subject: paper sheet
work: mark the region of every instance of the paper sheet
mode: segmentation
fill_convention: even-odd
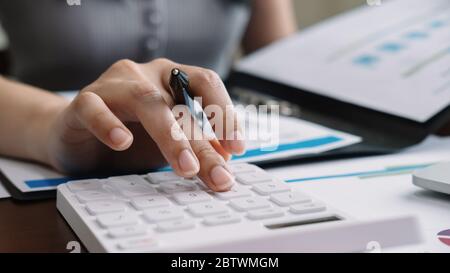
[[[10,196],[9,192],[5,189],[3,185],[0,182],[0,199],[10,197]]]
[[[260,162],[268,160],[281,159],[285,159],[293,156],[297,156],[309,154],[316,154],[352,145],[361,142],[360,137],[345,133],[312,123],[295,118],[281,116],[279,120],[279,131],[275,130],[271,132],[269,127],[266,133],[271,134],[276,136],[278,142],[276,146],[271,147],[271,141],[266,141],[271,137],[266,137],[264,133],[259,135],[261,138],[246,141],[247,152],[241,156],[234,156],[232,161],[247,162]],[[257,124],[261,125],[257,118],[251,116],[247,116],[247,124],[253,124],[249,128],[257,128]],[[242,125],[246,121],[241,121]]]
[[[381,6],[373,7],[362,7],[308,29],[245,58],[237,65],[236,70],[254,75],[343,101],[420,122],[426,121],[450,104],[450,2],[446,0],[392,0],[383,2]]]
[[[39,191],[55,189],[59,182],[65,182],[66,180],[63,175],[45,166],[33,163],[16,160],[5,158],[0,157],[0,169],[5,176],[21,191],[26,193],[27,192]]]
[[[421,246],[403,247],[394,251],[421,252],[450,252],[450,247],[441,242],[437,234],[450,228],[450,196],[430,192],[417,187],[412,184],[412,171],[432,163],[443,161],[450,161],[450,138],[443,138],[431,137],[424,143],[402,153],[395,155],[381,156],[347,160],[343,160],[279,168],[272,169],[268,171],[276,176],[289,181],[294,188],[307,193],[323,201],[327,204],[358,219],[367,219],[410,214],[417,216],[423,229],[424,242]]]

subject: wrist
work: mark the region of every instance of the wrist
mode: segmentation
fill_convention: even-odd
[[[50,164],[49,148],[52,132],[55,128],[54,125],[61,114],[67,107],[70,103],[65,99],[59,98],[46,105],[35,110],[32,117],[30,117],[31,122],[26,134],[26,141],[25,139],[27,153],[32,160],[46,164]]]

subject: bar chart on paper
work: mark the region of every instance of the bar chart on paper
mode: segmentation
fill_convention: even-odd
[[[367,82],[373,82],[381,79],[390,86],[378,83],[379,90],[371,90],[371,92],[385,90],[389,92],[390,101],[394,103],[391,107],[395,110],[395,105],[408,117],[424,122],[433,113],[428,110],[406,113],[412,109],[421,109],[420,100],[412,104],[404,101],[415,102],[411,95],[429,102],[439,104],[439,100],[446,102],[436,109],[440,109],[448,104],[450,96],[450,4],[439,1],[431,1],[415,12],[391,23],[381,28],[377,28],[353,39],[331,51],[327,58],[326,63],[331,67],[348,67],[347,70],[358,75]],[[374,99],[369,93],[366,98]]]
[[[362,7],[321,23],[294,36],[246,58],[237,65],[238,71],[285,84],[338,100],[419,122],[425,122],[450,105],[450,2],[446,0],[391,0],[378,7]]]

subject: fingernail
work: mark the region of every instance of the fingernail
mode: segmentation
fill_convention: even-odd
[[[179,165],[182,171],[188,174],[196,174],[199,170],[199,165],[197,161],[194,157],[189,149],[185,149],[180,153],[179,158]]]
[[[230,188],[234,185],[235,182],[233,177],[223,166],[219,165],[218,165],[211,170],[210,174],[212,181],[217,187],[221,189]]]
[[[129,141],[130,137],[128,133],[122,129],[120,128],[115,128],[111,130],[109,136],[111,140],[113,143],[114,144],[118,146],[123,146]]]
[[[236,131],[231,133],[231,137],[227,139],[229,139],[230,147],[233,152],[234,153],[238,155],[244,154],[245,152],[245,143],[244,139],[242,135],[239,131]]]

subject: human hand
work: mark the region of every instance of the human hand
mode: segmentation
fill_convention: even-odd
[[[235,180],[227,169],[226,162],[230,154],[242,154],[245,149],[237,121],[229,128],[225,125],[228,118],[226,108],[233,105],[219,76],[210,70],[191,66],[181,65],[165,59],[158,59],[144,64],[138,64],[128,60],[123,60],[114,64],[94,82],[83,89],[70,105],[58,114],[51,125],[48,142],[48,153],[49,163],[59,170],[69,173],[82,173],[96,171],[139,172],[164,166],[168,163],[179,176],[190,177],[197,175],[214,191],[225,191],[230,189]],[[196,97],[201,97],[205,105],[218,105],[223,111],[223,130],[222,135],[227,137],[217,145],[207,139],[189,140],[185,138],[175,140],[172,135],[173,128],[177,128],[177,121],[171,110],[175,104],[170,94],[169,79],[171,70],[177,67],[189,74],[191,90]]]

